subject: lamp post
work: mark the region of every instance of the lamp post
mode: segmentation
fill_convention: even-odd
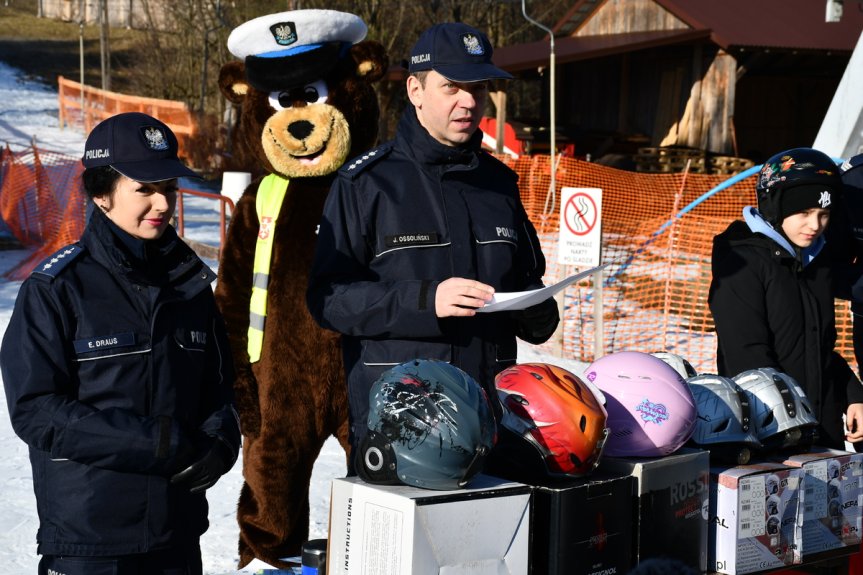
[[[102,80],[102,90],[111,91],[111,80],[109,38],[109,30],[108,9],[107,0],[99,0],[100,41],[101,68]]]
[[[533,19],[526,13],[526,0],[522,0],[522,12],[524,17],[527,21],[548,33],[550,41],[550,57],[549,61],[550,75],[550,179],[551,177],[550,192],[552,195],[556,193],[556,164],[555,160],[556,156],[556,77],[555,54],[555,40],[552,30]]]
[[[85,11],[85,5],[84,0],[79,0],[79,59],[80,81],[81,119],[82,125],[86,131],[87,123],[85,120],[85,96],[84,85],[85,81],[84,54],[84,47]]]

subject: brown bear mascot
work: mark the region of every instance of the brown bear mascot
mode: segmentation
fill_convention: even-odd
[[[305,295],[322,209],[333,176],[346,160],[372,147],[377,139],[379,109],[372,83],[382,78],[388,62],[381,44],[364,40],[367,25],[355,15],[329,10],[298,10],[262,16],[233,29],[228,41],[229,50],[243,62],[230,62],[222,68],[219,80],[221,92],[240,109],[236,135],[255,156],[268,175],[251,182],[235,208],[221,257],[216,297],[227,324],[237,371],[235,394],[243,432],[243,485],[238,506],[240,569],[256,558],[277,567],[289,567],[283,558],[297,556],[309,532],[309,486],[313,465],[327,437],[335,434],[347,451],[347,400],[338,335],[320,328],[306,310]]]

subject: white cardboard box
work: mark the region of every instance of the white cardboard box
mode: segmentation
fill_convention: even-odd
[[[861,539],[861,514],[863,510],[863,453],[855,453],[816,447],[808,453],[791,456],[782,461],[786,465],[803,468],[805,474],[800,492],[800,506],[798,514],[799,539],[795,551],[798,555],[797,562],[816,561],[838,556],[851,554],[859,550]]]
[[[480,474],[472,480],[467,489],[452,491],[436,491],[405,486],[383,486],[367,484],[355,477],[333,480],[329,520],[328,575],[424,575],[428,574],[467,575],[527,575],[529,564],[531,487]]]
[[[711,467],[710,498],[710,511],[711,517],[708,550],[711,570],[730,575],[739,575],[780,568],[795,564],[794,547],[799,536],[796,532],[799,498],[799,488],[804,474],[803,469],[767,462],[735,467]]]

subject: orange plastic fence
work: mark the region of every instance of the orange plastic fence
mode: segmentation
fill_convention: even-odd
[[[715,371],[715,333],[706,300],[710,281],[710,254],[713,237],[741,215],[742,207],[755,202],[752,177],[715,194],[676,219],[679,211],[728,178],[696,174],[649,174],[624,171],[563,157],[556,172],[557,193],[550,197],[549,156],[529,156],[515,160],[503,158],[519,173],[521,194],[529,214],[539,232],[548,264],[546,285],[575,272],[557,263],[560,187],[597,187],[603,189],[602,262],[606,264],[602,306],[604,325],[603,352],[668,350],[686,357],[701,373]],[[0,216],[19,241],[29,246],[41,246],[31,257],[6,275],[11,279],[22,279],[44,257],[79,237],[85,222],[85,198],[79,184],[80,164],[77,158],[36,150],[15,154],[6,148],[0,162]],[[583,361],[594,360],[594,289],[588,280],[564,291],[563,345],[544,344],[545,351],[553,353],[561,346],[563,356]],[[837,301],[838,350],[855,366],[851,341],[850,313],[846,302]]]
[[[142,112],[158,118],[172,129],[178,140],[180,157],[185,156],[190,136],[195,133],[196,125],[191,112],[185,103],[169,100],[126,95],[103,90],[89,86],[58,76],[59,123],[61,127],[73,124],[82,128],[84,133],[89,133],[93,126],[111,116],[125,112]]]
[[[26,246],[37,248],[31,255],[6,273],[6,278],[19,280],[25,278],[38,263],[61,247],[78,239],[83,231],[86,214],[86,196],[80,184],[81,163],[79,159],[66,155],[32,149],[24,152],[13,152],[7,147],[0,154],[0,216],[16,239]]]
[[[23,152],[13,152],[7,147],[0,151],[0,219],[19,242],[27,247],[35,248],[32,254],[4,274],[7,279],[24,280],[36,265],[62,247],[79,239],[86,224],[86,194],[80,182],[82,167],[79,158],[33,148]],[[227,211],[233,211],[234,204],[229,198],[181,188],[176,212],[178,233],[182,236],[184,228],[183,196],[190,195],[209,197],[219,202],[221,244],[225,241]]]
[[[602,221],[602,263],[609,264],[604,271],[602,348],[604,353],[626,350],[651,351],[667,350],[687,358],[699,372],[715,372],[716,337],[707,299],[711,276],[710,261],[713,237],[725,229],[731,221],[742,217],[742,207],[755,204],[754,177],[750,177],[713,195],[679,217],[674,216],[710,190],[727,180],[728,176],[693,174],[652,174],[624,171],[563,157],[555,173],[557,193],[550,197],[549,156],[523,156],[516,160],[500,157],[519,173],[521,195],[529,215],[539,231],[547,264],[546,285],[551,284],[577,271],[557,263],[560,191],[562,187],[602,188],[603,192]],[[594,289],[589,280],[566,289],[562,350],[565,357],[586,361],[594,360]],[[851,338],[851,319],[848,302],[836,300],[838,338],[837,349],[856,369]],[[551,341],[542,347],[552,351],[560,346]]]

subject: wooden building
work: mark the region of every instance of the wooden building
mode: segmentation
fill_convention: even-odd
[[[732,156],[741,156],[759,162],[778,150],[812,144],[863,27],[863,3],[848,0],[840,22],[826,22],[824,0],[576,0],[568,14],[553,28],[555,34],[557,131],[574,144],[576,155],[632,152],[641,146],[678,146]],[[549,39],[495,50],[496,64],[525,79],[540,73],[545,81],[543,109],[548,123],[549,98],[548,87]]]
[[[88,24],[96,24],[100,22],[100,10],[104,5],[110,26],[141,29],[149,26],[151,22],[158,27],[165,26],[165,7],[171,0],[37,0],[37,13],[43,17],[57,19],[70,22],[84,22]]]

